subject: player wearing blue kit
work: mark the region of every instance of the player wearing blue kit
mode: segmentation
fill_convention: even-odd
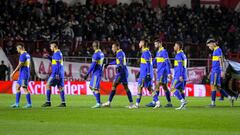
[[[155,89],[155,93],[153,97],[153,101],[146,105],[146,106],[151,107],[158,108],[161,106],[158,98],[159,94],[159,90],[160,86],[162,86],[164,90],[166,98],[168,102],[166,106],[165,104],[165,107],[173,107],[171,103],[170,91],[168,89],[168,85],[167,87],[168,81],[168,76],[171,80],[170,60],[169,59],[167,50],[162,46],[162,42],[161,42],[158,40],[157,39],[154,43],[155,47],[157,50],[156,56],[152,64],[157,66],[157,76]]]
[[[112,50],[116,55],[116,60],[115,60],[110,63],[105,65],[104,68],[106,69],[108,65],[116,65],[117,73],[113,82],[112,89],[112,90],[109,97],[108,102],[104,103],[103,106],[106,107],[110,107],[110,105],[114,96],[116,92],[116,87],[121,83],[123,85],[129,100],[130,104],[130,105],[127,107],[131,109],[133,106],[133,101],[131,91],[129,90],[128,83],[128,70],[126,64],[126,56],[125,54],[120,47],[119,43],[114,43],[112,46]]]
[[[101,108],[100,91],[100,82],[101,82],[103,66],[104,56],[103,52],[100,49],[100,43],[98,41],[94,41],[92,45],[93,49],[94,49],[94,53],[92,57],[92,62],[90,67],[87,73],[84,77],[84,80],[87,80],[88,76],[92,73],[91,79],[90,82],[90,89],[92,90],[97,102],[95,106],[91,107],[94,108]]]
[[[186,108],[185,107],[187,103],[183,96],[182,97],[181,90],[182,92],[185,88],[185,81],[184,77],[186,73],[187,60],[185,55],[182,49],[183,49],[183,43],[179,41],[177,42],[176,42],[174,46],[174,50],[176,53],[174,61],[174,77],[172,81],[171,87],[171,91],[181,102],[181,104],[179,108],[176,108],[176,110],[180,110],[184,108]]]
[[[209,106],[211,107],[215,107],[217,105],[215,104],[216,98],[216,91],[220,91],[221,95],[222,95],[229,98],[230,101],[233,101],[231,97],[224,91],[226,90],[221,89],[221,77],[224,77],[223,66],[223,56],[221,48],[217,45],[217,41],[214,39],[208,39],[206,43],[209,48],[209,49],[213,51],[212,58],[212,68],[210,76],[210,83],[212,92],[211,95],[212,102],[211,103]]]
[[[18,66],[16,68],[11,75],[11,77],[12,79],[14,75],[19,69],[19,77],[17,81],[16,88],[16,103],[10,106],[13,108],[19,108],[19,105],[21,93],[20,88],[24,88],[23,89],[25,92],[26,93],[27,105],[24,106],[24,108],[31,108],[32,106],[30,95],[30,93],[28,89],[28,83],[30,76],[30,55],[25,51],[24,44],[20,43],[18,43],[16,49],[17,47],[17,52],[20,53],[19,62]]]
[[[147,45],[146,41],[142,40],[139,43],[139,47],[142,51],[140,62],[140,72],[138,80],[138,93],[136,101],[136,106],[135,104],[134,108],[139,108],[142,96],[142,90],[143,88],[147,88],[151,93],[152,91],[152,87],[153,71],[152,56],[150,51]]]
[[[46,87],[46,93],[47,101],[41,106],[44,107],[50,107],[51,105],[51,86],[57,86],[60,92],[61,101],[62,103],[57,107],[66,107],[65,99],[64,86],[64,71],[63,60],[63,56],[61,52],[58,47],[58,43],[56,41],[52,41],[51,43],[50,41],[50,48],[53,53],[52,57],[49,56],[48,58],[51,60],[52,64],[52,72],[47,82]]]

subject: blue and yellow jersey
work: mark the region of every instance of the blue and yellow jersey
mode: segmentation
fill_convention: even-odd
[[[19,62],[23,65],[21,66],[19,72],[20,70],[20,76],[23,76],[28,75],[29,77],[30,73],[30,55],[25,51],[21,53],[19,58]]]
[[[220,49],[217,45],[217,47],[215,47],[213,52],[212,59],[212,71],[218,72],[222,70],[220,63],[220,59],[221,59],[223,54],[222,53],[221,47]]]
[[[59,75],[60,75],[61,78],[64,77],[64,71],[63,60],[63,56],[60,50],[59,49],[55,51],[54,52],[51,58],[52,64],[52,74]]]
[[[92,57],[92,63],[87,73],[87,74],[91,74],[89,73],[93,72],[93,74],[102,74],[102,69],[104,60],[104,56],[103,52],[99,49],[95,51]]]
[[[160,48],[159,49],[156,54],[156,56],[153,63],[155,64],[153,65],[157,65],[157,68],[158,72],[167,72],[167,74],[171,74],[170,65],[169,57],[168,54],[167,50],[162,47]]]
[[[174,78],[179,79],[180,76],[182,76],[184,80],[187,80],[187,58],[183,51],[181,50],[179,51],[178,51],[175,57],[174,64]]]
[[[128,69],[126,67],[126,56],[124,52],[123,53],[122,49],[119,49],[116,53],[116,60],[113,61],[109,64],[112,65],[117,65],[117,67],[121,66],[123,70],[124,70]]]
[[[153,69],[152,58],[151,53],[148,48],[144,48],[142,52],[141,58],[140,61],[140,76],[138,77],[143,78],[144,78],[149,74],[153,79]]]

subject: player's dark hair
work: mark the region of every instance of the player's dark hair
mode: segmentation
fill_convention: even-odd
[[[19,42],[17,44],[16,42],[16,47],[21,47],[19,48],[25,49],[24,44],[25,43]]]
[[[158,39],[154,40],[154,42],[160,43],[162,42]]]
[[[146,40],[142,39],[141,38],[140,42],[144,42],[144,47],[149,47],[148,44],[148,42]]]
[[[57,46],[58,48],[58,41],[52,40],[54,41],[50,41],[50,44],[54,44],[56,48]]]
[[[93,45],[95,42],[97,49],[100,49],[100,42],[96,40],[94,42],[93,40]]]
[[[119,42],[113,42],[113,45],[117,46],[115,47],[120,47],[120,46]]]
[[[218,44],[217,40],[214,39],[214,38],[210,38],[206,41],[206,45],[207,44],[213,43]]]
[[[178,45],[180,49],[183,49],[183,45],[184,45],[182,41],[177,41],[174,43]]]

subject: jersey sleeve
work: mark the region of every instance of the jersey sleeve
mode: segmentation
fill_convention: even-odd
[[[62,53],[61,52],[57,52],[57,54],[55,58],[55,60],[59,61],[62,60]]]
[[[176,75],[180,77],[181,75],[183,78],[183,71],[184,73],[183,64],[183,59],[181,55],[177,55],[176,59],[175,59],[177,62],[177,67],[179,71],[178,73],[180,74]]]
[[[21,54],[19,58],[19,60],[22,64],[23,63],[26,61],[26,56],[23,54]]]
[[[116,59],[116,64],[119,65],[123,65],[123,58],[124,60],[123,56],[124,58],[123,54],[118,53]]]
[[[89,69],[88,70],[87,75],[88,75],[92,72],[95,67],[97,63],[98,58],[99,59],[97,55],[98,54],[94,54],[92,58],[92,62]]]
[[[171,74],[171,69],[170,71],[171,65],[169,58],[168,53],[169,52],[165,51],[164,56],[166,67],[168,75],[169,74]]]
[[[150,52],[146,52],[144,55],[144,60],[145,58],[146,64],[147,74],[150,74],[151,62],[151,56]]]

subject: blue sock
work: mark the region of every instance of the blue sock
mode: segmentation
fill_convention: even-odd
[[[111,102],[116,92],[116,90],[112,90],[109,97],[108,101]]]
[[[62,103],[65,103],[65,94],[64,90],[61,90],[60,93],[60,95]]]
[[[141,101],[142,93],[138,93],[137,96],[138,96],[136,100],[136,104],[137,102],[139,104]]]
[[[170,91],[168,89],[166,92],[165,90],[165,95],[168,102],[170,103],[171,102]]]
[[[20,101],[21,93],[20,91],[16,93],[16,104],[18,105]]]
[[[47,98],[47,102],[51,102],[51,90],[47,90],[46,94]]]
[[[178,90],[177,89],[174,93],[175,96],[180,100],[184,99],[183,98],[181,95],[180,91]]]
[[[228,97],[228,96],[227,92],[223,89],[220,90],[221,95],[225,96],[223,97]]]
[[[97,103],[101,104],[100,97],[100,93],[96,93],[95,95]]]
[[[96,98],[96,95],[94,91],[93,90],[93,94]]]
[[[216,91],[212,91],[211,95],[212,101],[216,101]]]
[[[30,93],[27,93],[26,95],[26,99],[28,104],[31,105],[31,97]]]
[[[131,104],[133,102],[132,95],[130,90],[129,90],[125,93],[127,93],[128,99]]]
[[[182,90],[181,92],[181,95],[184,100],[185,98],[185,94]]]
[[[160,99],[158,99],[159,93],[159,91],[156,91],[154,96],[153,97],[153,101],[156,102]]]

